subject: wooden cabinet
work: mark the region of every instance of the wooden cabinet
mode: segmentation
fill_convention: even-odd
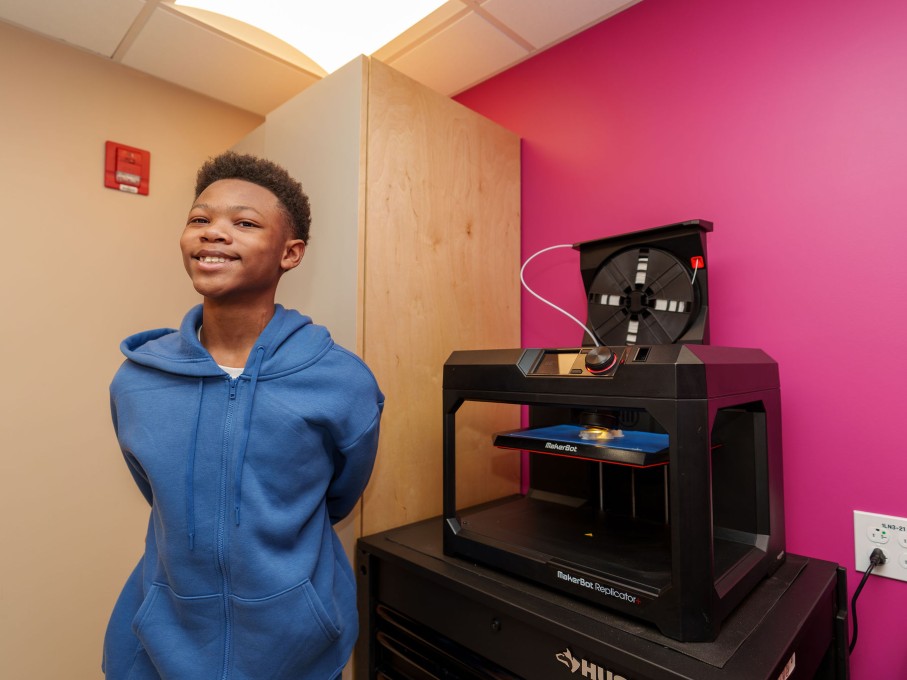
[[[361,355],[374,372],[387,398],[378,457],[371,481],[358,510],[339,529],[348,549],[358,535],[377,532],[441,513],[442,364],[454,349],[517,347],[520,341],[519,294],[520,182],[519,140],[514,134],[373,59],[362,56],[267,115],[266,123],[233,148],[267,157],[285,166],[304,186],[312,201],[312,237],[301,267],[284,277],[277,299],[329,327],[336,340]],[[488,432],[519,426],[519,412],[512,406],[488,405],[457,416],[464,429],[459,442],[473,452],[457,471],[470,504],[519,490],[519,454],[493,450]]]

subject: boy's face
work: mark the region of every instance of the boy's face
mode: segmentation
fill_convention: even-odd
[[[235,301],[253,301],[273,297],[281,274],[298,265],[304,253],[305,245],[301,240],[292,239],[286,217],[275,195],[261,186],[240,179],[225,179],[213,183],[200,194],[191,208],[180,242],[185,267],[197,291],[206,298]]]

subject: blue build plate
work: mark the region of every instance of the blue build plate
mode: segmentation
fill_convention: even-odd
[[[520,449],[534,452],[593,459],[602,461],[643,467],[668,463],[669,435],[642,431],[624,430],[622,436],[604,440],[591,440],[580,438],[579,433],[584,429],[581,425],[564,424],[538,428],[524,429],[499,433],[494,436],[494,445],[499,447]]]

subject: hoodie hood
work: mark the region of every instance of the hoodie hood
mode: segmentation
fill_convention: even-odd
[[[311,318],[277,304],[274,315],[258,338],[246,363],[247,372],[253,370],[250,364],[261,362],[256,378],[263,380],[299,370],[318,360],[333,344],[328,332],[324,327],[313,324]],[[166,328],[146,331],[128,337],[120,344],[121,351],[129,360],[141,365],[179,375],[198,378],[223,377],[224,373],[198,339],[198,329],[202,323],[202,304],[187,312],[178,330]]]

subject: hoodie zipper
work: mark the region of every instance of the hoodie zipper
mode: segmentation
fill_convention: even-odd
[[[222,680],[227,680],[229,673],[229,662],[232,644],[232,612],[230,604],[230,595],[226,551],[226,521],[229,502],[227,497],[231,433],[233,428],[234,413],[236,401],[238,378],[229,379],[229,394],[223,441],[221,475],[221,500],[218,518],[217,552],[218,564],[222,580],[223,602],[225,618],[225,636]]]

